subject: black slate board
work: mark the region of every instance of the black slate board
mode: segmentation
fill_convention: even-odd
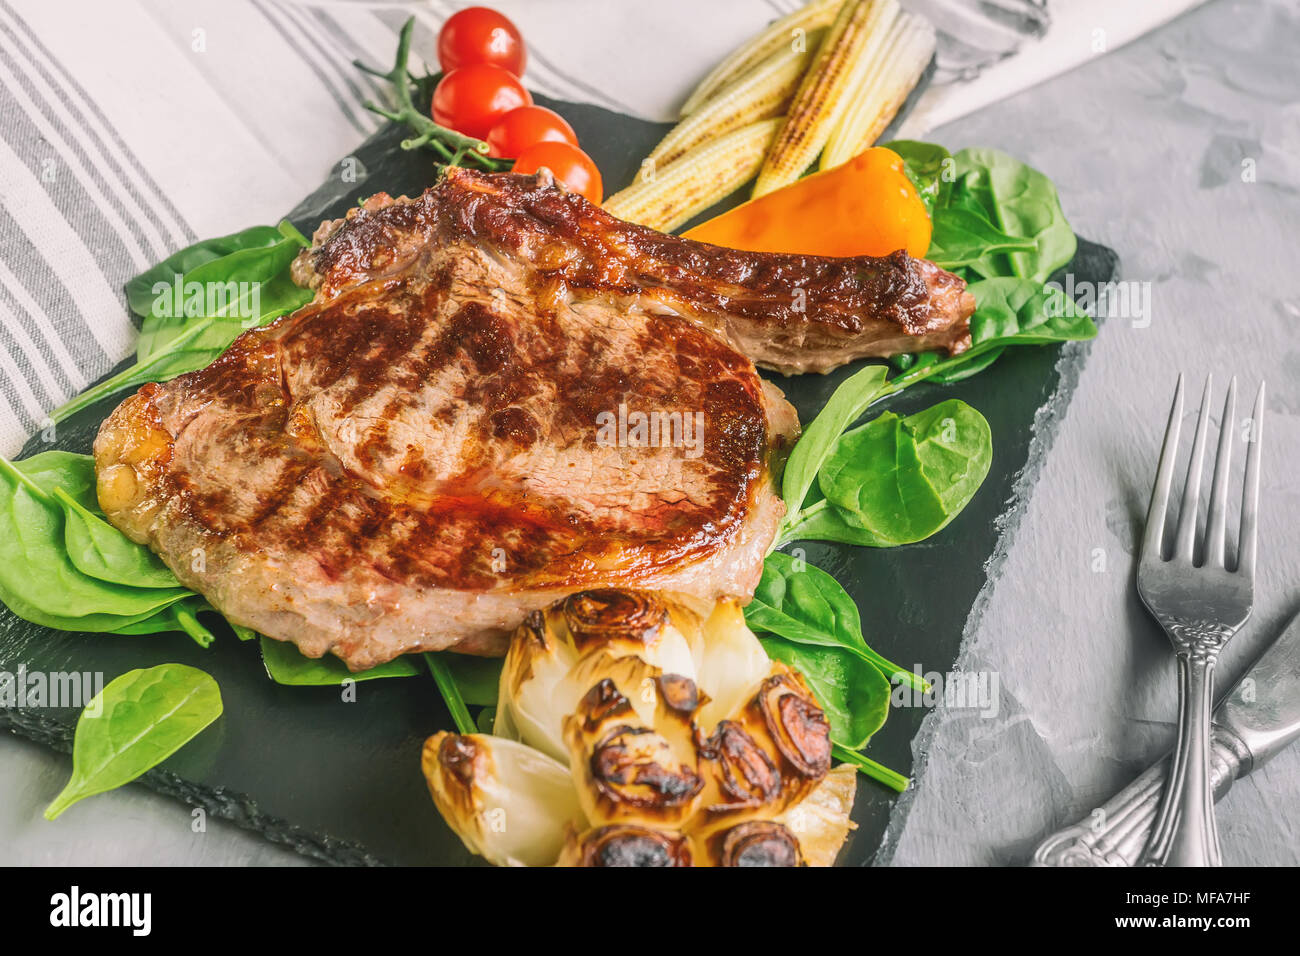
[[[419,771],[419,749],[427,734],[454,726],[431,680],[421,677],[361,682],[354,702],[344,703],[337,688],[283,687],[267,679],[256,645],[225,636],[205,652],[183,635],[123,637],[56,632],[25,622],[0,606],[0,671],[99,671],[107,681],[130,669],[174,660],[211,672],[222,689],[226,713],[210,729],[143,779],[144,784],[202,807],[323,861],[342,864],[469,864],[477,862],[446,827],[432,806]],[[816,543],[804,545],[809,560],[837,576],[860,605],[868,642],[895,662],[945,672],[956,657],[967,615],[984,583],[1012,502],[1014,484],[1028,457],[1035,415],[1061,388],[1058,348],[1009,349],[991,371],[948,387],[917,385],[885,406],[905,414],[947,397],[962,398],[985,414],[994,434],[993,469],[973,501],[949,527],[926,543],[886,551]],[[289,215],[308,235],[323,218],[339,217],[361,197],[377,191],[415,195],[428,185],[435,172],[427,154],[409,154],[396,147],[402,133],[389,127],[355,151],[355,164],[336,163],[329,179]],[[608,192],[631,180],[643,158],[668,128],[588,106],[538,100],[564,114],[606,177]],[[849,865],[873,861],[896,796],[863,778],[853,816],[859,825],[839,860]],[[0,709],[0,726],[68,752],[76,711]],[[911,742],[926,711],[897,708],[869,748],[870,756],[904,773],[911,769]],[[53,445],[33,437],[20,458],[53,448],[87,452],[99,425],[119,398],[84,411],[60,427]],[[806,423],[856,365],[829,375],[777,380]],[[1113,277],[1118,260],[1111,250],[1083,240],[1070,270],[1078,281],[1104,282]]]

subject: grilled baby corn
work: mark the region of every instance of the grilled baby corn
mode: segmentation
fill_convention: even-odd
[[[810,32],[807,48],[800,52],[785,46],[729,84],[670,131],[647,158],[658,166],[665,165],[694,147],[756,121],[781,115],[798,87],[825,31]]]
[[[799,35],[795,31],[804,30],[804,44],[809,51],[815,47],[807,34],[831,24],[845,0],[813,0],[803,7],[773,23],[765,30],[725,59],[700,83],[682,107],[680,115],[686,117],[703,105],[716,93],[780,49],[791,49]]]
[[[850,105],[847,95],[871,69],[873,40],[878,45],[884,32],[881,28],[896,19],[899,11],[897,0],[850,0],[838,15],[794,97],[789,112],[759,173],[753,194],[757,197],[795,181],[815,160]]]
[[[778,117],[758,121],[697,146],[661,168],[650,166],[636,182],[605,200],[602,208],[616,217],[666,232],[671,231],[707,209],[753,178],[760,167],[782,121]]]
[[[871,68],[859,77],[858,84],[845,95],[848,107],[833,128],[821,156],[820,168],[827,169],[847,161],[873,145],[895,116],[932,59],[936,44],[934,28],[926,19],[902,12],[892,23],[880,49],[867,53]]]

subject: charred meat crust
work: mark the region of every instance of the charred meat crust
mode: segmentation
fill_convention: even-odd
[[[379,249],[377,213],[361,212],[347,225],[326,224],[327,243],[356,275],[321,277],[316,302],[264,328],[251,330],[207,368],[140,390],[105,421],[95,445],[101,500],[111,521],[158,552],[179,577],[235,622],[297,645],[310,657],[331,651],[359,671],[406,652],[449,647],[472,653],[501,653],[508,633],[528,612],[586,587],[639,586],[672,590],[707,600],[751,595],[782,510],[772,476],[797,427],[792,410],[740,352],[680,315],[641,313],[605,296],[576,296],[524,259],[510,258],[470,234],[399,232],[387,221]],[[659,445],[600,439],[601,415],[617,418],[620,408],[665,415],[663,429],[698,427],[693,450],[662,435]],[[362,247],[368,272],[356,274]]]
[[[827,371],[858,358],[937,349],[958,353],[969,346],[968,320],[975,304],[961,279],[901,250],[883,258],[863,257],[840,258],[743,252],[674,237],[615,218],[577,197],[553,186],[548,175],[486,174],[452,167],[439,183],[414,200],[373,197],[371,208],[350,213],[346,228],[337,227],[305,257],[301,267],[326,294],[401,268],[410,251],[439,234],[471,238],[502,253],[528,260],[543,275],[575,294],[611,294],[637,299],[643,309],[675,312],[728,338],[757,365],[784,372]]]

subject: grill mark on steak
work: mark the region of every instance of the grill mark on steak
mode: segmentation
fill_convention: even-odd
[[[537,377],[512,365],[510,343],[498,318],[477,302],[458,309],[431,344],[418,349],[416,330],[428,327],[430,297],[398,297],[399,309],[356,309],[347,296],[284,328],[278,343],[291,356],[308,330],[322,325],[330,330],[325,340],[307,339],[317,360],[314,387],[338,387],[337,413],[345,420],[376,393],[383,369],[396,369],[404,385],[410,369],[426,381],[466,358],[482,378],[464,385],[465,406],[483,410],[463,444],[464,469],[437,476],[431,489],[410,474],[429,475],[427,463],[416,466],[408,449],[382,482],[368,481],[354,470],[382,451],[369,427],[353,450],[358,462],[333,479],[329,491],[307,505],[299,493],[287,522],[280,515],[311,459],[284,470],[268,494],[273,507],[240,517],[221,488],[211,491],[192,487],[192,474],[177,473],[180,506],[193,523],[260,541],[283,539],[288,550],[318,550],[323,567],[336,569],[354,557],[356,540],[374,539],[387,524],[401,524],[412,506],[420,516],[406,537],[387,541],[390,556],[374,565],[389,576],[393,566],[422,586],[473,589],[502,586],[499,578],[488,583],[480,566],[425,561],[420,557],[461,527],[471,527],[479,539],[506,542],[507,561],[567,583],[590,560],[584,557],[566,573],[567,552],[577,552],[584,536],[607,533],[600,521],[582,514],[560,513],[514,500],[519,490],[500,480],[497,435],[503,416],[519,428],[510,435],[510,451],[527,446],[517,439],[527,417],[527,437],[535,440],[534,418],[513,404],[498,408],[502,395],[511,402],[538,396],[526,386]],[[746,363],[721,342],[680,319],[652,316],[613,361],[598,354],[599,337],[574,336],[567,340],[575,353],[596,353],[599,371],[593,376],[575,362],[561,363],[549,381],[554,423],[582,449],[595,449],[596,415],[628,400],[656,410],[702,411],[717,439],[706,443],[698,466],[709,477],[710,494],[727,504],[720,513],[694,503],[659,509],[651,503],[635,540],[626,541],[638,567],[684,558],[725,538],[748,507],[750,487],[764,470],[767,439],[764,412],[756,381],[711,381],[710,376],[742,373]],[[661,380],[638,381],[621,363],[656,346],[669,361]],[[191,374],[184,387],[198,394],[231,385],[230,377],[220,367]],[[244,444],[275,460],[286,452],[284,443],[270,438],[264,443],[243,427]],[[385,424],[409,399],[400,390],[383,405]],[[670,533],[674,540],[645,554],[645,537]],[[261,420],[257,427],[276,434],[286,415]],[[505,389],[493,400],[493,375],[505,375]],[[683,379],[701,382],[690,397],[679,388]],[[529,531],[512,543],[510,532],[522,525]],[[232,393],[241,401],[249,387],[243,381]],[[539,359],[549,363],[555,353],[543,349]],[[477,491],[476,495],[450,495],[453,489]],[[175,439],[183,441],[188,427],[181,427]],[[401,356],[410,356],[415,364],[404,367]]]
[[[627,226],[539,177],[485,176],[454,170],[417,201],[372,200],[295,264],[295,276],[318,289],[314,302],[264,328],[250,330],[208,368],[139,391],[106,420],[95,445],[101,503],[113,524],[156,550],[179,577],[235,622],[295,643],[309,656],[333,651],[355,671],[415,649],[496,652],[525,614],[574,591],[603,586],[666,589],[703,602],[751,595],[783,509],[774,491],[774,473],[797,428],[792,408],[758,376],[744,348],[793,365],[833,340],[837,364],[886,325],[895,338],[942,321],[926,266],[901,255],[882,260],[818,260],[729,252]],[[623,406],[632,411],[701,415],[705,427],[697,458],[680,448],[608,446],[597,440],[599,417]],[[790,290],[800,281],[811,304],[827,299],[816,315],[798,313]],[[960,335],[963,319],[949,317],[941,335]],[[190,566],[195,547],[206,555],[206,571]]]

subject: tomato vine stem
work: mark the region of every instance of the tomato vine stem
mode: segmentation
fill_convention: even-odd
[[[443,126],[435,122],[417,108],[412,96],[413,89],[422,93],[431,86],[431,76],[416,78],[409,70],[410,41],[414,20],[412,16],[400,30],[397,52],[392,70],[385,72],[355,60],[353,65],[368,74],[388,80],[394,87],[395,109],[386,109],[368,100],[363,103],[365,108],[395,123],[404,124],[412,129],[415,135],[401,141],[404,151],[427,147],[439,155],[444,165],[473,165],[488,171],[504,171],[510,168],[514,161],[488,156],[488,143]]]

